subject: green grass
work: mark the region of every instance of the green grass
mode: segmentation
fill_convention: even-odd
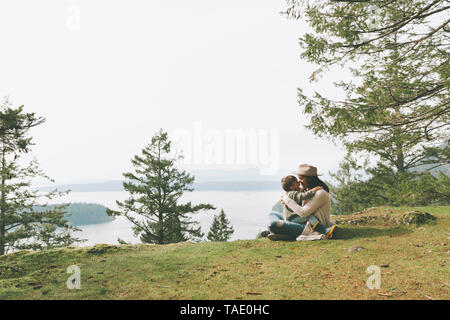
[[[68,248],[39,252],[22,251],[0,257],[0,299],[431,299],[448,299],[450,282],[448,265],[450,256],[449,238],[450,234],[450,206],[442,207],[408,208],[377,208],[373,212],[394,214],[417,209],[426,211],[438,218],[434,223],[420,226],[375,224],[361,225],[340,225],[332,241],[274,242],[267,239],[228,242],[183,243],[167,245],[129,245],[113,246],[103,245],[87,248]],[[367,289],[366,282],[370,275],[366,272],[367,266],[389,264],[381,269],[381,289]],[[68,290],[65,283],[70,275],[65,271],[69,265],[77,265],[81,270],[81,290]],[[356,245],[364,246],[364,250],[354,253],[347,253],[348,248]]]

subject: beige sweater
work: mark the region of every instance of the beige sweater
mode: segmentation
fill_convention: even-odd
[[[325,190],[319,190],[311,200],[302,206],[301,206],[294,200],[290,198],[287,194],[283,196],[283,200],[288,207],[295,213],[302,217],[306,217],[313,213],[319,221],[324,227],[328,227],[332,225],[331,218],[330,220],[331,203],[329,195]]]

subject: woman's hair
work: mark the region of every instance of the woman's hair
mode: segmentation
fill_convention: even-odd
[[[322,188],[329,193],[329,187],[321,180],[316,176],[308,176],[307,179],[308,186],[307,186],[309,189],[313,189],[315,187],[320,186],[324,187]]]

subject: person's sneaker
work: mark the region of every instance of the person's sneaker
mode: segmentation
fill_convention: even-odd
[[[270,241],[290,240],[292,239],[287,235],[281,234],[270,233],[268,236],[268,239],[272,240]]]
[[[269,232],[271,231],[265,230],[261,232],[260,235],[260,236],[264,238],[265,237],[269,237],[267,236],[271,233]]]
[[[319,221],[317,221],[312,227],[313,230],[315,230],[315,228],[319,225]]]
[[[327,239],[331,239],[333,235],[336,228],[336,225],[334,225],[328,228],[326,228],[326,233],[325,235]]]
[[[321,222],[317,222],[314,226],[312,226],[313,231],[317,232],[321,234],[324,234],[325,235],[329,229],[330,228],[326,228],[321,224],[319,223]]]

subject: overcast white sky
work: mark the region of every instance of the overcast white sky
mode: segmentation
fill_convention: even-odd
[[[251,129],[266,133],[279,130],[278,172],[286,172],[301,163],[312,163],[322,172],[335,169],[344,152],[328,142],[315,138],[302,127],[305,123],[297,102],[296,88],[301,87],[312,93],[313,88],[331,95],[338,95],[331,83],[343,75],[339,71],[329,75],[313,87],[307,81],[315,67],[300,60],[299,37],[307,28],[299,21],[288,20],[279,13],[285,8],[285,0],[229,0],[225,1],[187,0],[71,0],[1,0],[0,5],[0,38],[2,42],[0,61],[0,96],[8,95],[15,105],[25,105],[26,112],[34,112],[46,118],[47,122],[32,131],[36,145],[33,151],[43,170],[59,183],[94,180],[120,179],[122,172],[130,170],[130,158],[144,147],[160,127],[172,133],[183,130],[194,134],[195,123],[200,123],[204,130],[214,130],[225,135],[226,130]],[[230,164],[197,165],[186,167],[233,169],[241,166]]]

